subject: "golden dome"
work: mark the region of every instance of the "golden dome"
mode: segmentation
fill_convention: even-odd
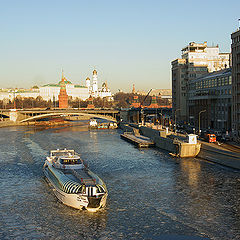
[[[95,69],[93,72],[93,75],[97,75],[97,71]]]
[[[88,78],[87,76],[86,80],[90,80],[89,76]]]

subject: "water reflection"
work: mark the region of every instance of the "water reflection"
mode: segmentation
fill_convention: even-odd
[[[137,239],[163,239],[170,236],[174,239],[188,239],[180,236],[196,236],[213,239],[239,239],[240,223],[240,173],[196,159],[184,159],[180,160],[172,158],[166,152],[154,149],[146,149],[140,150],[119,138],[118,130],[88,131],[76,126],[68,128],[34,129],[30,128],[0,129],[0,179],[1,183],[0,206],[0,239],[7,239]],[[70,208],[58,202],[52,191],[43,178],[42,167],[45,158],[50,149],[65,148],[75,149],[88,163],[91,169],[105,181],[109,191],[109,196],[106,209],[96,213],[91,213]]]
[[[199,161],[198,160],[186,159],[181,159],[180,162],[180,167],[183,174],[186,177],[188,181],[188,185],[193,188],[198,186],[199,178],[199,176],[201,172],[201,165]]]

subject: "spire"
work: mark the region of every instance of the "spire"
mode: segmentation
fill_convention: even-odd
[[[64,82],[64,72],[62,67],[62,76],[61,81]]]
[[[133,84],[133,86],[132,93],[135,94],[135,84]]]

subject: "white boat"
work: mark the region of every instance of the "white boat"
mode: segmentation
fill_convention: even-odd
[[[98,121],[97,123],[96,119],[90,119],[89,126],[89,128],[94,129],[98,127]]]
[[[60,150],[58,149],[50,151],[50,156],[47,157],[45,163],[43,167],[43,171],[49,183],[53,186],[53,190],[57,198],[64,204],[72,207],[78,209],[86,209],[89,211],[96,211],[101,208],[105,207],[108,193],[105,185],[103,181],[95,174],[88,169],[86,165],[80,157],[74,150],[66,150],[68,149]]]

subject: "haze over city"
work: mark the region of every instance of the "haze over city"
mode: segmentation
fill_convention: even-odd
[[[192,41],[199,42],[207,41],[209,45],[218,44],[222,52],[230,52],[231,41],[230,34],[237,29],[238,23],[240,2],[235,0],[228,4],[224,1],[202,1],[198,3],[191,1],[132,1],[93,1],[89,2],[83,1],[1,1],[1,23],[2,35],[0,41],[2,47],[0,60],[1,64],[0,79],[1,87],[22,87],[26,88],[35,85],[60,82],[63,67],[66,78],[74,83],[84,85],[86,77],[91,77],[93,69],[97,69],[100,81],[107,81],[112,92],[116,92],[120,89],[127,92],[131,90],[133,83],[137,90],[147,90],[151,88],[171,88],[171,60],[180,57],[182,48]]]

